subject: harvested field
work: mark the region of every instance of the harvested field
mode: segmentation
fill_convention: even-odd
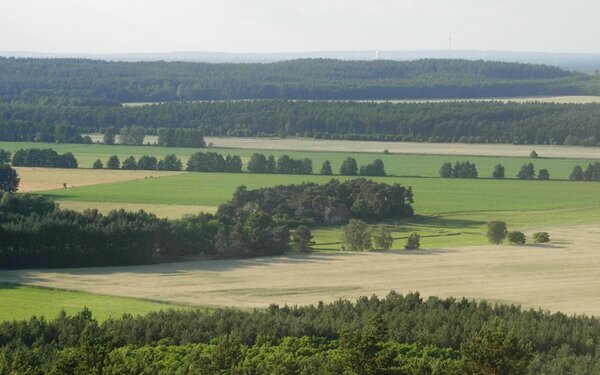
[[[569,313],[600,314],[600,231],[599,225],[558,226],[549,230],[554,243],[546,245],[508,246],[487,246],[380,253],[336,253],[235,260],[192,262],[126,267],[55,270],[0,271],[0,281],[68,289],[110,295],[135,297],[201,305],[252,307],[266,307],[269,303],[305,304],[375,294],[382,296],[392,289],[402,293],[419,290],[424,296],[434,295],[475,298],[521,304],[525,307],[536,307]]]
[[[15,167],[21,179],[19,187],[19,192],[31,192],[56,189],[63,189],[63,184],[66,183],[68,188],[111,183],[118,182],[174,175],[182,172],[152,171],[134,171],[112,170],[72,169],[41,168]]]
[[[536,150],[543,157],[552,158],[600,159],[600,148],[592,147],[570,146],[487,144],[439,143],[393,142],[339,140],[328,140],[304,138],[253,138],[231,137],[206,137],[206,142],[211,143],[218,148],[235,148],[273,150],[320,151],[345,152],[363,152],[380,153],[387,149],[390,153],[432,155],[477,156],[527,157],[532,150]]]

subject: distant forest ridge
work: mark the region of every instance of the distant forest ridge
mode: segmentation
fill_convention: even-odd
[[[104,105],[125,102],[242,99],[380,99],[465,98],[600,94],[600,79],[593,76],[566,71],[553,66],[518,63],[445,59],[425,59],[410,61],[377,60],[371,61],[347,61],[328,59],[303,59],[270,63],[206,63],[184,62],[111,62],[96,60],[76,59],[0,58],[0,100],[24,99],[29,100],[45,97],[65,97],[86,99],[88,103]]]

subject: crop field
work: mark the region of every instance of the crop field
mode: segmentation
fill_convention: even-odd
[[[0,321],[28,319],[33,315],[40,317],[53,318],[63,309],[68,314],[73,314],[80,311],[85,307],[91,309],[95,318],[102,321],[110,317],[117,318],[124,313],[135,315],[163,309],[175,308],[180,309],[189,307],[138,299],[86,293],[84,292],[60,290],[4,283],[0,283]]]
[[[265,307],[270,303],[303,304],[375,294],[383,296],[392,289],[401,292],[418,291],[425,295],[449,296],[485,299],[494,302],[512,302],[527,307],[536,307],[569,313],[600,314],[600,236],[597,225],[547,227],[553,239],[553,244],[517,246],[483,246],[456,248],[443,247],[433,250],[400,251],[381,253],[321,253],[304,256],[289,256],[248,259],[176,263],[142,266],[52,270],[0,271],[0,281],[16,281],[27,284],[118,296],[136,297],[208,306]]]

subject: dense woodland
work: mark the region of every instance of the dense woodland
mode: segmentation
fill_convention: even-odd
[[[593,77],[569,72],[550,66],[502,62],[430,59],[410,61],[348,61],[321,59],[305,59],[262,64],[258,63],[219,64],[182,62],[111,62],[81,59],[28,59],[0,58],[0,99],[28,99],[44,97],[60,97],[81,98],[83,102],[93,105],[126,102],[241,99],[367,99],[439,98],[500,97],[546,95],[577,95],[598,90]]]
[[[39,319],[0,323],[0,373],[41,374],[202,374],[413,374],[465,375],[469,374],[530,375],[594,375],[600,373],[600,321],[595,318],[521,309],[513,306],[431,297],[425,300],[416,293],[402,295],[392,292],[382,299],[362,297],[354,303],[342,299],[332,303],[298,307],[271,305],[268,309],[249,311],[226,309],[154,312],[142,317],[128,315],[99,324],[87,309],[72,317],[63,314],[50,321]]]
[[[476,102],[430,103],[372,103],[350,102],[264,101],[174,103],[133,107],[109,106],[84,106],[62,101],[44,100],[30,103],[21,101],[0,103],[0,140],[5,141],[88,142],[81,133],[113,131],[128,127],[144,127],[146,134],[159,134],[161,144],[198,147],[203,145],[202,135],[239,136],[301,136],[325,139],[483,143],[552,144],[596,146],[600,141],[600,104],[564,104]],[[194,137],[185,134],[191,129],[199,131]]]
[[[45,197],[25,194],[0,193],[0,268],[108,266],[140,264],[181,259],[188,257],[233,258],[280,255],[290,250],[290,231],[299,224],[345,224],[351,217],[363,220],[412,216],[412,190],[396,184],[390,185],[358,179],[344,182],[333,180],[324,185],[310,184],[283,186],[268,189],[248,190],[244,187],[238,188],[231,201],[220,206],[217,215],[207,214],[190,215],[176,220],[162,219],[143,211],[135,212],[116,210],[104,215],[95,210],[76,211],[59,209],[53,201]],[[298,210],[299,205],[306,205],[306,210]]]
[[[412,188],[402,186],[396,183],[392,185],[376,182],[362,178],[345,181],[332,180],[325,184],[307,183],[295,185],[283,185],[253,190],[248,190],[244,187],[238,187],[231,201],[219,207],[219,213],[229,217],[244,218],[255,210],[265,212],[277,222],[284,224],[323,225],[346,223],[351,218],[366,220],[381,220],[389,218],[404,218],[412,216],[414,212],[412,206],[414,202]]]

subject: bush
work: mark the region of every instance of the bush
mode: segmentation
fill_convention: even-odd
[[[573,169],[569,177],[569,180],[574,181],[580,181],[584,180],[584,173],[582,167],[578,165],[576,165]]]
[[[526,240],[526,237],[524,233],[520,231],[512,231],[508,233],[507,237],[510,244],[516,245],[520,245],[525,244]]]
[[[505,177],[505,169],[503,165],[499,164],[497,164],[494,168],[494,170],[492,176],[495,179],[504,179]]]
[[[535,243],[549,243],[550,241],[550,237],[548,232],[537,232],[533,234],[533,239]]]
[[[530,152],[529,157],[532,158],[537,158],[539,157],[538,153],[534,150]]]
[[[419,249],[420,247],[420,236],[418,233],[414,232],[410,234],[410,235],[407,239],[406,243],[404,247],[406,250]]]
[[[373,241],[377,249],[388,250],[392,247],[393,243],[393,238],[390,229],[385,226],[381,225],[377,227],[372,231]]]
[[[371,250],[372,246],[371,236],[367,225],[365,222],[357,219],[351,219],[348,225],[345,226],[342,236],[342,243],[348,246],[349,249],[355,251],[364,251]]]

